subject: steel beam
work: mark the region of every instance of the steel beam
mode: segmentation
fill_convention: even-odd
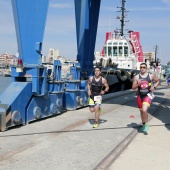
[[[31,64],[42,64],[41,59],[42,55],[41,54],[43,38],[46,20],[49,3],[49,0],[10,0],[12,1],[12,5],[14,18],[15,27],[17,38],[19,56],[22,60],[24,65]]]
[[[81,68],[81,79],[83,76],[83,78],[92,74],[93,66],[94,54],[96,38],[98,22],[99,15],[100,5],[101,0],[75,0],[75,10],[76,22],[77,42],[77,59],[80,64]]]

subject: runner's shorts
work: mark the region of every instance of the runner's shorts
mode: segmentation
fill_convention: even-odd
[[[142,110],[142,105],[144,104],[150,106],[150,105],[152,101],[149,96],[145,95],[147,96],[142,97],[142,100],[139,94],[137,97],[137,102],[139,110]]]
[[[90,97],[89,100],[89,107],[93,107],[97,105],[99,105],[100,106],[102,102],[102,101],[103,100],[99,99],[95,101],[94,102],[94,97]]]

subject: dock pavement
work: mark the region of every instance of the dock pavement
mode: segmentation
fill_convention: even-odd
[[[140,127],[141,121],[139,111],[136,106],[136,93],[132,90],[128,90],[106,95],[102,105],[102,112],[100,118],[100,123],[98,129],[93,129],[94,114],[90,113],[88,107],[72,111],[68,111],[56,116],[51,117],[38,121],[30,123],[28,125],[11,128],[4,132],[0,132],[0,170],[30,170],[34,169],[39,170],[44,170],[48,169],[53,170],[93,170],[97,169],[112,170],[131,170],[135,169],[156,170],[166,170],[170,169],[169,163],[170,137],[169,127],[170,121],[170,90],[164,81],[155,92],[155,98],[149,110],[150,128],[147,136],[140,132]]]
[[[117,159],[108,169],[111,170],[145,170],[170,170],[170,160],[169,162],[170,154],[170,99],[167,99],[167,100],[161,107],[156,115],[151,119],[149,123],[150,125],[149,134],[144,136],[143,134],[139,133],[124,151]]]

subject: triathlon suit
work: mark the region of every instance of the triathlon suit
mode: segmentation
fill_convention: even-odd
[[[100,106],[102,101],[100,93],[101,93],[102,85],[103,85],[102,82],[102,77],[100,77],[99,81],[96,81],[94,77],[92,78],[91,91],[92,95],[90,96],[89,103],[89,107],[94,107],[95,105],[99,105]],[[99,97],[97,100],[95,96],[99,96]]]
[[[149,106],[150,106],[152,100],[151,99],[147,94],[150,92],[151,82],[151,78],[150,80],[149,72],[147,76],[148,77],[143,78],[139,73],[139,78],[141,81],[139,88],[138,86],[138,91],[137,102],[139,110],[142,110],[142,105],[145,104]]]
[[[168,76],[167,81],[168,86],[170,83],[170,76]]]

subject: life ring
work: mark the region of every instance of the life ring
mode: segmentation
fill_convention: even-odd
[[[100,74],[101,77],[106,78],[106,76],[102,71]]]
[[[102,66],[103,58],[100,58],[99,64],[97,65]]]
[[[119,80],[120,79],[122,81],[126,81],[128,76],[128,74],[126,70],[124,69],[120,69],[122,70],[116,70],[116,74]]]
[[[95,67],[97,66],[100,66],[100,60],[95,60],[94,59],[93,64]]]
[[[133,77],[134,77],[132,73],[132,72],[127,71],[128,75],[127,73],[127,79],[131,82],[133,82]]]
[[[102,62],[102,67],[105,68],[108,66],[108,60],[107,59],[103,59]]]
[[[110,57],[108,60],[108,67],[112,67],[111,68],[113,67],[112,59]]]
[[[138,71],[136,70],[132,70],[131,73],[130,77],[131,77],[133,83],[134,76],[138,74]]]

